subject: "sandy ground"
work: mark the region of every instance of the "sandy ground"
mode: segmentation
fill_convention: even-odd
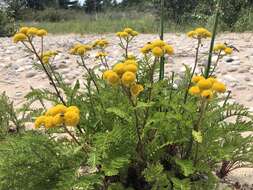
[[[24,96],[29,92],[31,87],[36,88],[51,88],[46,78],[45,74],[37,71],[33,69],[34,57],[29,54],[21,44],[13,44],[11,38],[0,38],[0,92],[5,91],[17,106],[21,104],[25,101]],[[232,33],[219,34],[216,42],[225,42],[235,46],[239,51],[230,56],[225,57],[219,62],[218,69],[216,73],[219,78],[226,83],[229,89],[232,90],[232,96],[233,100],[245,105],[253,112],[253,33],[244,33],[240,34]],[[58,50],[60,53],[56,56],[54,65],[59,72],[63,74],[63,77],[67,83],[72,84],[76,79],[80,79],[85,71],[77,64],[74,56],[68,54],[68,51],[73,44],[78,42],[87,43],[102,37],[107,38],[111,45],[107,49],[109,53],[109,64],[113,65],[120,59],[123,52],[118,45],[119,41],[113,34],[99,35],[73,35],[59,35],[55,36],[51,35],[47,36],[45,40],[45,48],[48,50]],[[171,58],[169,58],[169,62],[166,66],[166,74],[169,75],[173,70],[177,73],[182,73],[184,69],[183,65],[193,66],[196,41],[188,38],[185,34],[165,34],[165,40],[175,48],[175,55]],[[157,39],[158,35],[145,34],[137,37],[132,43],[129,50],[134,54],[138,53],[140,48],[147,42]],[[253,170],[249,169],[241,169],[233,172],[230,177],[235,181],[241,181],[246,183],[253,184]],[[203,54],[208,51],[209,44],[209,40],[204,40],[201,50],[201,64],[206,64],[206,56]],[[99,63],[94,59],[95,51],[93,51],[87,61],[87,66],[92,67]]]

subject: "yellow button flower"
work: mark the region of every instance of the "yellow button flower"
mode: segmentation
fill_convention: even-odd
[[[212,87],[213,90],[219,93],[223,93],[226,92],[226,85],[220,82],[215,82]]]
[[[159,57],[163,56],[163,50],[159,47],[154,47],[152,50],[152,52],[155,57]]]
[[[37,35],[38,29],[34,27],[32,27],[28,29],[27,34],[27,35],[32,36],[33,36]]]
[[[78,125],[79,121],[80,121],[80,117],[79,114],[74,111],[69,111],[65,113],[64,116],[64,122],[66,126],[73,126],[73,127]]]
[[[126,32],[121,32],[120,35],[120,37],[124,37],[122,38],[128,37],[129,34]]]
[[[213,49],[214,52],[218,52],[224,50],[225,50],[226,46],[226,45],[222,43],[219,43],[215,45]]]
[[[217,82],[216,78],[212,77],[208,77],[210,78],[206,79],[212,83],[212,85],[216,82]]]
[[[133,30],[132,28],[125,28],[124,31],[125,32],[129,34],[130,34],[134,31]]]
[[[77,113],[78,114],[80,114],[80,111],[78,107],[76,106],[71,106],[67,108],[66,111],[66,112],[71,111],[73,111]]]
[[[37,36],[42,37],[47,35],[47,31],[43,29],[41,29],[36,32]]]
[[[53,125],[57,127],[63,125],[64,123],[64,115],[62,114],[58,114],[54,116],[53,119]]]
[[[115,72],[111,72],[107,74],[107,80],[109,84],[113,85],[117,85],[120,81],[120,79],[117,73]]]
[[[137,64],[129,64],[125,66],[125,71],[129,71],[135,73],[136,73],[138,69],[136,65]]]
[[[211,36],[211,34],[207,29],[203,28],[197,28],[195,31],[197,35],[198,38],[210,38]]]
[[[26,40],[27,38],[28,37],[24,34],[22,33],[18,33],[14,35],[13,38],[13,42],[16,43],[20,42],[21,40],[21,42]]]
[[[233,53],[233,49],[228,47],[227,48],[226,47],[224,51],[225,53],[225,54],[229,55]]]
[[[195,31],[191,31],[187,33],[187,36],[191,38],[192,38],[196,37],[197,33]]]
[[[67,107],[61,104],[60,104],[56,105],[56,106],[49,109],[48,110],[45,115],[48,116],[54,116],[58,114],[62,114],[66,112],[67,108]]]
[[[119,75],[121,75],[126,71],[125,68],[126,65],[122,63],[120,63],[116,64],[113,68],[113,71],[117,73]]]
[[[22,27],[19,29],[19,33],[22,33],[26,35],[29,28],[27,27]]]
[[[43,64],[48,64],[50,59],[50,57],[48,56],[43,56],[42,60]]]
[[[189,89],[189,94],[194,95],[199,95],[200,93],[201,92],[199,87],[198,86],[194,86]]]
[[[205,79],[203,76],[193,76],[192,81],[194,83],[198,83],[200,80]]]
[[[201,92],[201,97],[208,99],[212,99],[213,97],[213,92],[210,90],[205,90]]]
[[[131,33],[130,31],[130,35],[134,37],[135,36],[139,35],[140,34],[136,31],[132,31]]]
[[[175,52],[174,51],[173,47],[169,45],[165,45],[164,48],[165,52],[169,55],[171,55]]]
[[[198,87],[202,90],[206,90],[211,88],[212,86],[212,85],[211,81],[210,81],[206,79],[201,79],[197,84]]]
[[[136,79],[136,75],[132,72],[127,71],[127,72],[124,73],[121,80],[122,80],[123,85],[127,86],[128,87],[134,83]]]
[[[137,97],[144,89],[142,85],[138,84],[135,84],[131,86],[130,91],[132,96]]]
[[[81,46],[83,47],[79,47],[76,52],[77,52],[78,55],[83,56],[84,55],[86,51],[85,47]]]
[[[138,66],[137,62],[135,62],[137,61],[133,59],[129,59],[125,61],[124,64],[127,65],[134,65]]]
[[[35,123],[35,128],[38,128],[45,124],[45,120],[46,116],[40,116],[36,118]]]
[[[104,72],[102,78],[105,80],[107,80],[109,75],[115,72],[111,70],[108,70]]]
[[[54,120],[52,116],[47,116],[45,119],[45,123],[44,124],[45,128],[49,129],[54,127]]]
[[[157,39],[159,40],[155,40],[151,43],[152,47],[153,48],[158,47],[162,47],[166,45],[166,44],[163,40]]]

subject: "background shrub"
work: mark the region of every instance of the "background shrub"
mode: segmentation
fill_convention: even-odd
[[[12,18],[8,16],[6,12],[2,10],[0,10],[0,37],[7,36],[9,36],[13,34],[15,29],[15,23],[13,18],[12,20]]]

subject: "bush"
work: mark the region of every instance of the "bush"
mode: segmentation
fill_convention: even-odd
[[[61,185],[61,183],[65,184],[65,181],[61,181],[61,177],[65,175],[67,171],[71,171],[80,165],[80,155],[74,153],[71,146],[62,146],[51,140],[44,134],[33,132],[27,132],[24,134],[14,135],[7,137],[4,141],[0,141],[0,189],[5,190],[9,189],[16,190],[34,190],[57,189],[57,185]]]
[[[252,8],[250,9],[243,9],[240,14],[239,18],[235,24],[234,26],[234,30],[237,31],[241,32],[246,31],[252,31],[253,27],[253,10]]]
[[[32,21],[41,22],[45,21],[52,22],[58,22],[63,21],[72,20],[77,18],[79,14],[76,12],[80,12],[79,11],[73,10],[69,10],[50,8],[48,8],[44,10],[38,10],[26,9],[22,10],[22,19],[20,20],[28,21]],[[81,16],[81,13],[80,14]]]
[[[2,37],[9,36],[13,34],[15,30],[14,20],[6,14],[6,12],[2,10],[0,10],[0,37]]]
[[[110,43],[104,39],[100,39],[91,44],[74,44],[69,53],[77,58],[77,62],[86,71],[85,82],[81,85],[79,81],[72,85],[67,85],[61,75],[55,71],[53,61],[58,52],[46,51],[46,46],[39,49],[32,49],[35,37],[42,43],[48,32],[42,29],[23,27],[13,38],[15,43],[22,42],[26,44],[26,48],[30,49],[39,61],[34,63],[36,68],[45,72],[53,88],[53,92],[47,89],[33,89],[26,97],[29,104],[37,100],[43,108],[34,123],[36,129],[41,128],[47,132],[35,134],[39,136],[26,136],[20,140],[13,138],[16,152],[10,151],[4,153],[1,167],[2,183],[4,188],[18,189],[27,188],[25,179],[29,179],[31,189],[56,189],[121,190],[163,190],[214,189],[218,186],[219,178],[224,178],[232,170],[253,164],[252,146],[253,136],[243,137],[240,133],[252,131],[253,117],[244,106],[234,103],[229,103],[230,93],[226,94],[226,86],[215,77],[217,65],[212,65],[210,60],[202,69],[202,73],[197,74],[195,70],[198,64],[199,53],[204,39],[212,37],[211,46],[216,38],[208,30],[201,28],[191,31],[187,35],[197,42],[196,53],[196,61],[193,68],[186,68],[185,76],[164,76],[162,66],[167,57],[174,53],[173,47],[160,39],[146,44],[141,48],[142,56],[138,59],[129,53],[129,44],[139,33],[130,28],[126,28],[116,34],[119,39],[119,45],[124,53],[113,67],[109,66],[107,59],[108,55],[106,49]],[[211,60],[213,54],[217,55],[217,63],[226,55],[233,53],[233,49],[225,44],[218,44],[209,52],[204,53]],[[96,59],[100,62],[101,66],[87,67],[86,63],[90,51],[97,51]],[[52,136],[66,133],[72,140],[52,142]],[[46,109],[43,102],[48,101],[55,105],[51,108]],[[16,166],[18,173],[7,170],[12,165]],[[16,179],[11,183],[6,183],[10,179]],[[3,142],[2,147],[10,147]],[[14,158],[9,162],[6,157]],[[51,150],[57,153],[52,155]],[[45,170],[48,165],[51,169]],[[70,165],[66,160],[72,161]]]

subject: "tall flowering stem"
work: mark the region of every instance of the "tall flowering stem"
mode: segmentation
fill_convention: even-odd
[[[97,84],[93,76],[93,75],[90,70],[85,64],[85,62],[83,56],[79,56],[81,57],[81,61],[83,66],[88,73],[92,81],[95,86],[98,93],[99,93],[99,89]]]
[[[212,59],[213,50],[214,46],[215,39],[218,25],[219,15],[220,17],[220,12],[221,0],[219,0],[218,3],[215,17],[215,21],[213,29],[212,37],[209,51],[208,63],[205,69],[204,75],[207,79],[208,78],[211,67]]]
[[[57,94],[57,95],[64,106],[65,104],[66,106],[66,103],[60,93],[60,92],[57,87],[52,77],[46,68],[42,60],[42,58],[36,50],[36,48],[34,46],[30,37],[28,37],[28,41],[31,46],[32,50],[32,51],[35,55],[41,64],[43,68],[43,69],[45,72],[51,83],[55,90]]]
[[[201,102],[200,109],[199,113],[200,111],[199,117],[196,123],[193,127],[193,130],[197,132],[199,132],[203,119],[207,105],[207,101],[206,99],[202,99]],[[194,140],[193,135],[192,135],[188,146],[186,152],[185,158],[188,158],[189,157],[192,150],[193,142]],[[198,153],[198,146],[199,146],[197,142],[194,158],[194,164],[196,164],[197,157]]]
[[[185,93],[184,100],[184,105],[187,101],[188,95],[188,91],[191,85],[191,81],[195,73],[198,61],[199,53],[199,51],[201,43],[201,38],[198,38],[198,43],[196,49],[195,60],[194,67],[193,69],[189,80],[188,83]]]
[[[164,38],[164,13],[165,1],[163,0],[161,0],[161,16],[160,21],[161,19],[160,28],[160,39],[163,40]],[[165,59],[164,55],[163,55],[160,60],[160,67],[159,80],[163,80],[164,78],[164,65]]]

